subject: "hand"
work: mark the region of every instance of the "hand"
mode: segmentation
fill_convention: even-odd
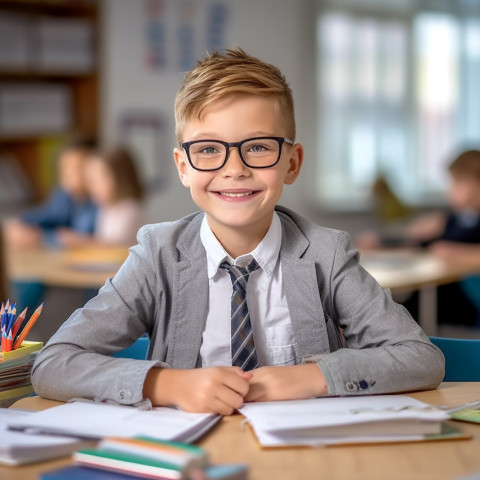
[[[324,395],[328,393],[328,388],[322,372],[318,365],[314,363],[300,365],[277,367],[261,367],[250,372],[252,375],[250,382],[250,389],[245,398],[246,402],[257,401],[267,401],[290,400],[309,398]]]
[[[438,212],[423,215],[414,220],[406,229],[406,236],[408,240],[420,242],[431,240],[439,237],[445,228],[446,218],[444,214]]]
[[[217,413],[223,415],[230,415],[243,405],[245,396],[249,390],[249,381],[252,377],[252,373],[244,372],[238,367],[212,367],[187,370],[180,370],[164,368],[152,368],[148,374],[144,386],[144,397],[150,398],[154,405],[174,405],[185,411],[201,413]]]
[[[87,245],[92,242],[91,237],[87,235],[79,233],[71,229],[61,227],[63,228],[58,228],[55,232],[56,237],[60,245],[68,247],[73,247],[78,246]]]

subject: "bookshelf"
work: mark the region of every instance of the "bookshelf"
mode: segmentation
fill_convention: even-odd
[[[47,195],[55,181],[54,154],[68,135],[72,133],[99,134],[99,98],[100,76],[99,65],[101,0],[0,0],[0,190],[2,190],[2,169],[23,178],[21,190],[31,190],[23,195],[12,196],[16,201],[33,202],[39,201]],[[5,188],[20,188],[4,180]],[[7,196],[0,196],[0,205],[4,206]]]

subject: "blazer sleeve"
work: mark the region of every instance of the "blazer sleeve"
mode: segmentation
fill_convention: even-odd
[[[432,344],[427,336],[403,306],[395,303],[389,290],[384,290],[376,281],[359,263],[358,253],[354,248],[348,235],[340,231],[329,280],[330,293],[328,310],[343,333],[346,347],[321,357],[318,363],[327,381],[330,395],[340,395],[377,394],[437,388],[444,376],[445,362],[442,352]]]
[[[78,397],[93,399],[97,401],[107,400],[125,404],[134,404],[143,400],[142,394],[146,373],[154,366],[162,366],[162,362],[118,358],[110,357],[113,353],[129,346],[139,337],[146,332],[151,333],[159,305],[163,298],[148,243],[148,239],[140,231],[139,236],[139,244],[131,248],[128,258],[113,278],[109,279],[96,296],[81,309],[77,309],[48,342],[38,355],[32,370],[32,383],[36,393],[44,397],[65,401]]]

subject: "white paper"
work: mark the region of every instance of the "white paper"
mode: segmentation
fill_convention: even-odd
[[[17,421],[9,422],[9,426],[16,428],[27,428],[31,430],[69,434],[81,437],[94,438],[100,438],[108,436],[128,437],[137,436],[148,436],[164,440],[192,441],[221,418],[217,415],[189,413],[176,409],[164,407],[159,407],[152,410],[140,410],[134,407],[99,404],[87,402],[73,402],[35,413],[23,421]]]
[[[446,412],[435,409],[424,403],[407,396],[397,395],[322,398],[294,401],[248,403],[239,410],[248,420],[263,445],[307,444],[309,445],[367,441],[365,439],[383,441],[409,437],[416,438],[423,435],[440,433],[441,423],[449,418]]]
[[[46,435],[32,435],[21,432],[13,431],[7,429],[7,423],[17,421],[22,422],[28,420],[33,414],[29,412],[8,408],[0,409],[0,463],[11,465],[23,464],[45,459],[59,457],[70,454],[77,449],[85,445],[85,443],[73,438],[69,437]]]

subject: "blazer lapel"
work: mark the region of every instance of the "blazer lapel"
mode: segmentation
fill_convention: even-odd
[[[166,361],[172,368],[189,369],[197,366],[203,331],[204,331],[208,312],[208,283],[206,258],[205,251],[200,239],[199,231],[202,215],[199,215],[199,221],[195,221],[187,227],[182,238],[177,245],[181,253],[181,257],[186,259],[173,264],[173,274],[172,311],[169,338],[169,346]]]
[[[323,353],[329,352],[330,348],[325,317],[320,297],[316,268],[313,260],[303,257],[308,248],[309,242],[289,216],[283,215],[279,212],[283,227],[281,252],[280,250],[283,277],[293,330],[297,344],[298,352],[306,361]]]

